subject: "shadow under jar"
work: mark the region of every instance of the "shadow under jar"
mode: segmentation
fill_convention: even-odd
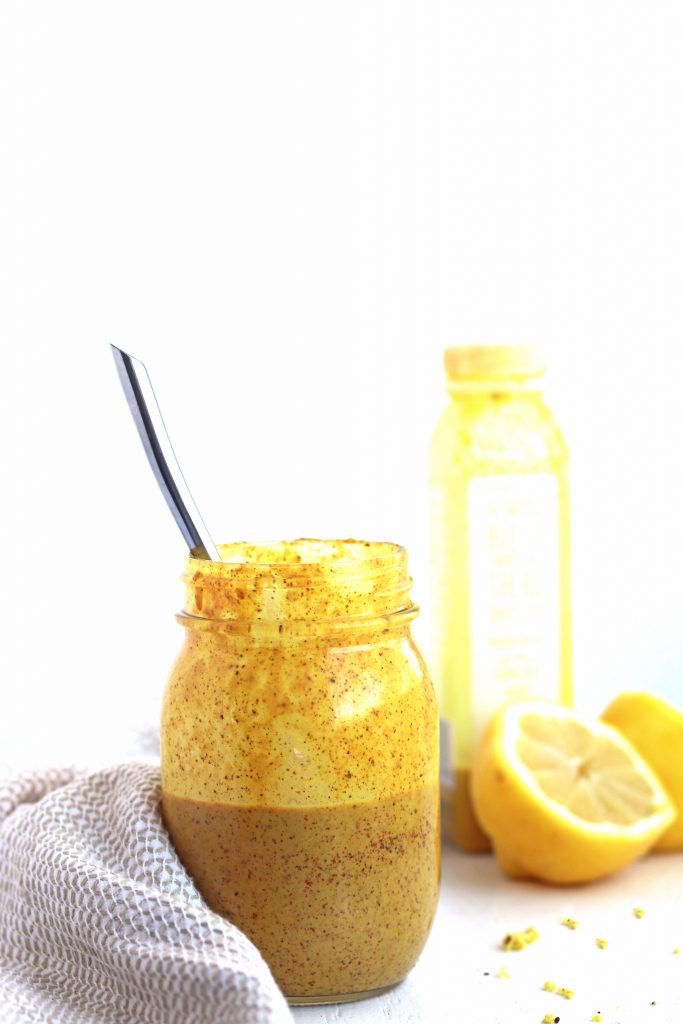
[[[240,543],[220,546],[223,563],[187,558],[185,609],[177,618],[188,632],[165,691],[162,719],[162,783],[164,819],[179,855],[211,908],[232,921],[255,943],[291,1004],[355,1000],[397,984],[409,972],[424,947],[436,909],[440,873],[437,709],[433,688],[409,629],[418,609],[410,602],[406,550],[390,543],[300,540],[266,545]]]

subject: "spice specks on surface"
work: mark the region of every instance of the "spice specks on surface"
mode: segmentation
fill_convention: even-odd
[[[530,927],[523,931],[507,933],[502,941],[502,947],[507,951],[521,951],[538,939],[539,935],[535,927]]]

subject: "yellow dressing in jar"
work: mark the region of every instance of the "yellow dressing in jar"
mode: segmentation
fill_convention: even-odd
[[[406,552],[394,544],[353,541],[300,540],[268,545],[233,544],[219,547],[223,563],[187,559],[185,610],[177,617],[188,632],[167,686],[162,714],[162,782],[164,818],[180,856],[211,908],[229,918],[255,942],[291,1003],[339,1001],[358,998],[399,982],[413,966],[427,939],[436,907],[439,879],[438,716],[434,692],[409,629],[417,610],[410,600]]]
[[[442,736],[441,747],[442,816],[445,836],[465,850],[488,850],[489,844],[476,822],[469,795],[470,764],[483,727],[501,703],[536,696],[572,703],[568,457],[566,445],[542,394],[543,365],[535,350],[524,346],[473,346],[447,349],[444,360],[451,399],[436,428],[430,449],[430,486],[432,506],[432,669],[440,700]]]

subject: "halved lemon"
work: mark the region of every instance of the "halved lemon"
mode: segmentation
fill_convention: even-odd
[[[639,858],[653,845],[675,818],[674,806],[652,770],[620,732],[602,722],[585,719],[561,706],[533,700],[506,706],[495,715],[478,748],[472,770],[472,794],[475,811],[483,830],[490,836],[502,870],[514,877],[533,877],[555,884],[582,883],[610,874]]]
[[[677,818],[654,845],[657,850],[683,850],[683,712],[663,699],[646,692],[625,692],[613,700],[602,716],[603,720],[616,728],[637,750],[655,772],[672,801],[677,811]]]

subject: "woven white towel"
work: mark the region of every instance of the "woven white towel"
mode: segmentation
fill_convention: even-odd
[[[157,765],[131,763],[88,773],[73,769],[18,774],[0,779],[0,1020],[5,1024],[259,1024],[291,1024],[293,1018],[262,957],[241,932],[208,909],[173,850],[159,814],[160,779]]]

